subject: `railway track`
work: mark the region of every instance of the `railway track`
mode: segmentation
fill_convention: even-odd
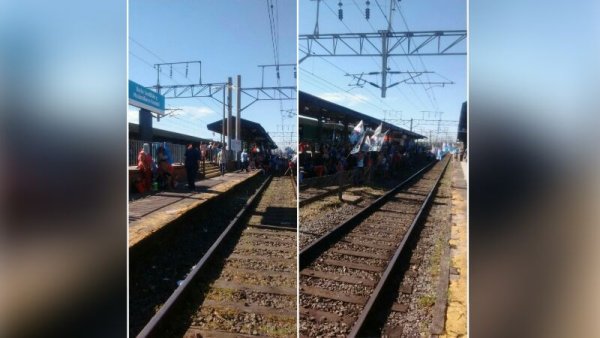
[[[327,196],[338,193],[339,183],[339,179],[336,175],[338,174],[334,174],[318,178],[320,181],[318,184],[313,183],[313,186],[302,186],[300,190],[299,205],[301,207],[310,203],[316,201],[320,200]],[[347,171],[348,172],[344,172],[343,182],[351,182],[351,172]],[[352,185],[345,183],[342,188],[344,190]],[[310,180],[316,180],[317,178],[314,178]]]
[[[444,332],[446,312],[447,296],[450,269],[449,268],[449,245],[451,221],[451,175],[447,173],[452,169],[450,166],[440,182],[423,224],[418,228],[418,232],[408,244],[409,252],[403,262],[397,277],[386,296],[388,300],[388,306],[382,306],[381,316],[377,316],[380,322],[376,326],[381,328],[381,337],[410,337],[439,335]]]
[[[142,329],[177,288],[180,281],[185,279],[194,265],[204,256],[238,213],[268,178],[261,175],[257,175],[244,183],[206,202],[200,207],[190,211],[173,222],[164,227],[151,237],[129,250],[129,336],[135,337]]]
[[[144,328],[137,337],[243,337],[247,336],[282,337],[294,336],[297,332],[296,307],[297,302],[296,227],[296,193],[287,175],[267,180],[251,198],[210,249],[194,267],[191,272]]]
[[[301,250],[347,219],[358,213],[376,200],[421,169],[426,167],[430,162],[414,170],[407,170],[400,173],[399,177],[394,177],[382,182],[360,186],[353,186],[349,185],[345,187],[343,193],[344,197],[341,202],[337,195],[337,187],[323,187],[319,188],[313,187],[306,189],[300,193],[300,219],[301,225],[299,233],[299,245]],[[307,203],[302,203],[303,198]]]
[[[310,188],[300,191],[299,205],[301,207],[311,202],[322,198],[328,195],[333,193],[337,187],[331,186],[332,187],[314,188]]]
[[[387,301],[392,310],[402,308],[403,304],[389,304],[389,299],[383,299],[400,275],[398,267],[402,258],[406,256],[407,243],[426,214],[441,178],[449,162],[449,157],[427,166],[359,212],[300,251],[300,336],[330,336],[347,335],[351,337],[361,336],[379,336],[381,332],[379,314],[382,304]]]

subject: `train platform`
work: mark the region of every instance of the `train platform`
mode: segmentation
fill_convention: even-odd
[[[452,197],[450,245],[450,277],[446,313],[445,334],[440,337],[463,337],[467,336],[467,304],[468,256],[468,237],[467,212],[468,202],[467,198],[468,176],[468,167],[467,162],[460,162],[454,161],[452,177]]]
[[[224,193],[232,189],[238,185],[255,176],[261,174],[261,171],[257,170],[248,173],[244,172],[239,173],[235,172],[227,173],[223,176],[219,176],[198,181],[195,183],[196,191],[183,190],[163,191],[129,202],[129,238],[128,242],[129,248],[134,246],[146,238],[150,236],[168,224],[176,220],[191,210]]]

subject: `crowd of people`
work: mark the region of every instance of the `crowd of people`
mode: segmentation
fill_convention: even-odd
[[[173,160],[169,149],[166,143],[161,144],[156,152],[156,162],[153,158],[150,144],[144,143],[138,154],[137,161],[138,176],[134,183],[138,192],[142,193],[159,190],[170,190],[175,188],[177,179],[174,173]],[[225,175],[232,154],[221,145],[216,142],[201,142],[197,147],[192,144],[188,144],[185,154],[184,165],[186,172],[188,190],[195,190],[195,182],[199,168],[206,166],[206,162],[218,164],[221,176]],[[240,155],[240,161],[233,162],[238,172],[249,172],[255,170],[261,170],[263,174],[283,174],[291,164],[286,157],[271,154],[253,144],[249,149],[244,149]]]
[[[173,161],[171,153],[166,143],[159,146],[156,152],[156,161],[153,159],[150,144],[144,143],[142,148],[138,154],[137,161],[138,161],[137,168],[139,174],[135,184],[137,190],[142,193],[147,191],[174,187],[174,169],[172,165]]]
[[[240,172],[244,171],[248,172],[252,170],[261,170],[264,175],[271,174],[284,174],[290,165],[290,161],[284,156],[272,154],[264,149],[262,149],[255,145],[254,145],[247,149],[243,150],[240,156],[240,165],[238,169]]]
[[[383,145],[380,151],[366,151],[362,150],[352,153],[352,145],[322,143],[318,144],[300,143],[299,163],[301,170],[301,179],[324,176],[344,172],[352,172],[352,183],[356,185],[377,179],[386,179],[398,176],[402,170],[414,168],[420,162],[433,160],[437,155],[420,145],[412,142],[406,147],[397,142],[390,142]]]
[[[138,154],[137,161],[138,176],[135,182],[135,186],[138,192],[143,193],[150,191],[163,190],[170,190],[176,188],[176,179],[173,164],[173,159],[169,148],[166,142],[160,144],[156,152],[156,160],[153,158],[150,143],[144,143]],[[218,155],[221,153],[221,147],[215,142],[206,143],[202,142],[195,148],[192,143],[188,144],[185,154],[184,166],[186,171],[188,186],[190,190],[194,190],[196,176],[202,162],[207,161],[213,162],[221,160]],[[224,156],[222,160],[226,161]]]

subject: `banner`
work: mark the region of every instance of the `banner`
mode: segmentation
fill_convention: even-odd
[[[365,133],[363,132],[359,140],[353,148],[351,152],[351,154],[355,154],[359,152],[365,141],[366,136],[367,137]]]
[[[375,147],[378,142],[378,138],[382,135],[381,130],[382,132],[382,124],[380,124],[376,129],[373,134],[373,135],[368,138],[367,142],[369,145],[370,151],[379,151],[377,150],[373,150],[374,146]]]
[[[364,133],[364,125],[362,120],[354,127],[349,139],[350,139],[351,144],[354,144],[358,142],[361,138]]]
[[[387,137],[389,130],[382,134],[373,135],[372,138],[370,149],[370,151],[374,151],[376,152],[381,151],[381,149]]]

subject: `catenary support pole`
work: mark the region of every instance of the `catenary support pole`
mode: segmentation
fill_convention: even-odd
[[[232,139],[231,135],[233,130],[231,129],[233,128],[232,123],[232,87],[233,87],[232,83],[232,79],[230,76],[228,79],[228,93],[227,104],[228,108],[227,119],[227,142],[228,158],[228,162],[231,161],[231,139]]]
[[[236,100],[237,104],[237,114],[236,123],[235,134],[235,138],[241,142],[241,87],[241,75],[237,75],[237,96]],[[236,150],[236,161],[238,161],[240,152]]]
[[[226,86],[223,86],[223,118],[222,125],[221,142],[221,146],[223,146],[225,141],[226,125],[225,127],[226,119]],[[225,148],[221,149],[224,150],[224,149]]]

